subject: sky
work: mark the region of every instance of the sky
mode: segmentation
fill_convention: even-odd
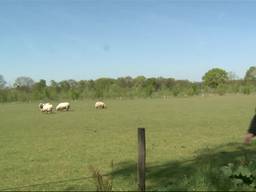
[[[18,76],[27,76],[37,81],[41,79],[58,81],[70,79],[85,80],[107,77],[114,78],[128,76],[135,77],[141,75],[148,77],[171,77],[177,79],[186,79],[192,81],[201,81],[202,77],[208,70],[217,67],[236,74],[239,78],[243,78],[249,67],[256,65],[256,1],[228,0],[224,1],[216,0],[195,1],[191,0],[176,1],[172,0],[0,0],[0,73],[8,83],[13,83]]]

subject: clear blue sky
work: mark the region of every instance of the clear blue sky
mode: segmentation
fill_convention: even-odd
[[[241,79],[249,67],[256,64],[256,1],[240,1],[236,0],[230,1],[195,1],[189,0],[185,1],[159,0],[97,0],[93,1],[84,0],[0,0],[0,72],[8,82],[12,82],[19,76],[28,76],[36,80],[42,79],[59,81],[66,79],[93,79],[104,77],[136,76],[141,75],[148,77],[172,77],[176,79],[187,79],[193,81],[200,81],[205,72],[214,67],[219,67],[236,73]]]

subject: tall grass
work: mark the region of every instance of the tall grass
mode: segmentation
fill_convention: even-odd
[[[92,175],[93,179],[94,178],[96,189],[96,191],[112,191],[113,183],[113,178],[111,174],[109,175],[104,175],[99,168],[95,168],[95,167],[91,165],[90,167],[89,165],[89,170],[91,171]],[[111,168],[113,172],[113,161],[111,161]]]

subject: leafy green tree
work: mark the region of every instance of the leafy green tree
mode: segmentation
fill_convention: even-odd
[[[45,94],[46,92],[46,95],[49,94],[49,98],[52,100],[56,100],[59,99],[59,94],[61,90],[57,82],[53,80],[50,81],[50,86],[47,86]]]
[[[36,99],[41,99],[48,98],[49,95],[47,95],[46,87],[47,89],[46,81],[42,79],[38,82],[34,83],[33,88],[32,86],[33,98]]]
[[[244,80],[248,81],[249,79],[249,81],[254,80],[256,80],[256,66],[251,66],[247,71],[245,75]]]
[[[7,102],[8,98],[8,94],[7,90],[1,89],[0,90],[0,102]]]
[[[179,95],[181,91],[179,87],[178,86],[174,86],[172,90],[173,97],[174,96],[178,96]]]
[[[145,94],[147,94],[144,89],[145,87],[146,78],[143,76],[137,76],[137,77],[133,79],[134,83],[133,90],[135,96],[141,97],[145,97]]]
[[[41,92],[47,87],[46,82],[45,80],[41,79],[39,82],[35,83],[34,82],[33,88],[38,91]]]
[[[145,83],[146,79],[144,76],[136,76],[138,77],[134,78],[134,86],[137,87],[143,87]]]
[[[70,88],[71,87],[69,82],[66,80],[62,80],[64,81],[61,81],[60,80],[59,85],[61,89],[61,91],[65,92],[69,92],[68,91]]]
[[[109,78],[100,78],[96,80],[95,79],[94,89],[95,87],[96,95],[94,95],[98,98],[101,98],[105,96],[109,91],[111,86],[114,82],[116,80]]]
[[[145,85],[144,90],[145,88],[145,96],[151,96],[153,93],[154,92],[159,89],[159,87],[157,83],[155,78],[148,78],[147,80],[146,78],[144,85],[145,83],[144,87]]]
[[[74,89],[72,88],[69,93],[71,98],[72,98],[73,102],[74,100],[78,100],[80,95],[80,92],[79,94],[78,89]]]
[[[242,93],[246,94],[247,95],[251,94],[251,89],[249,85],[245,85],[242,89]]]
[[[167,80],[166,78],[164,82],[165,86],[166,87],[170,90],[172,90],[174,88],[175,84],[175,79],[173,78],[167,78]]]
[[[56,88],[58,87],[58,83],[56,81],[52,80],[50,82],[50,86]]]
[[[211,88],[216,88],[221,84],[225,84],[223,83],[227,82],[228,78],[228,74],[225,70],[218,68],[214,68],[210,70],[206,73],[205,74],[202,78],[203,81],[205,85]]]
[[[120,86],[122,88],[131,88],[133,85],[133,79],[129,76],[125,77],[121,77],[117,78],[116,82],[118,86]]]

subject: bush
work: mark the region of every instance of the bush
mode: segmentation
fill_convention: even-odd
[[[251,92],[251,90],[249,86],[245,86],[245,88],[244,86],[242,90],[243,94],[249,95]]]
[[[219,84],[221,85],[218,85],[217,89],[217,93],[222,96],[223,95],[226,93],[226,89],[227,89],[225,85],[223,84]]]
[[[230,179],[233,184],[237,187],[244,187],[248,189],[255,190],[256,188],[256,160],[249,160],[245,157],[238,159],[238,162],[232,163],[228,163],[228,165],[222,167],[221,170],[224,176]]]

